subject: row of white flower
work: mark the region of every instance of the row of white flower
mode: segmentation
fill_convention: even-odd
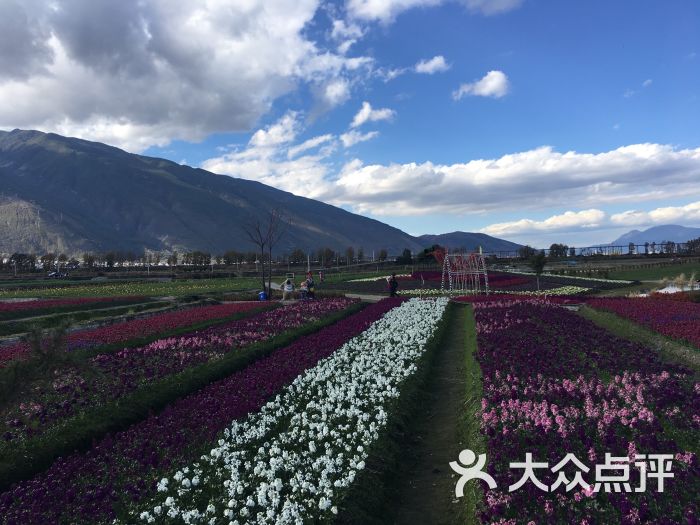
[[[536,291],[518,291],[496,290],[490,290],[488,294],[521,295],[552,296],[581,295],[591,290],[584,287],[569,285],[552,289]],[[460,290],[421,289],[413,289],[411,290],[401,290],[396,293],[400,295],[411,296],[459,296],[470,295]]]
[[[387,275],[383,276],[378,276],[374,277],[354,279],[346,282],[352,283],[365,282],[373,282],[383,280],[387,280],[391,278],[391,275]],[[397,274],[396,277],[409,277],[413,274]]]
[[[307,523],[329,518],[338,511],[337,502],[365,465],[369,449],[377,440],[388,419],[387,408],[399,394],[403,382],[416,371],[418,363],[449,302],[446,298],[424,300],[412,299],[393,309],[364,332],[346,343],[331,356],[300,376],[259,412],[231,425],[216,447],[198,462],[160,481],[158,497],[146,506],[147,511],[132,513],[145,522],[198,524],[203,523],[258,524]]]
[[[634,281],[624,280],[620,280],[600,278],[592,277],[568,275],[564,274],[542,273],[541,277],[548,277],[568,279],[608,283],[617,284],[632,284]],[[536,276],[536,272],[531,272],[512,270],[508,270],[506,273],[532,276]]]

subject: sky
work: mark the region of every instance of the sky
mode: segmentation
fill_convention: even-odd
[[[251,179],[369,216],[416,235],[470,230],[540,247],[556,242],[582,246],[609,242],[628,231],[663,224],[700,225],[700,3],[695,0],[591,0],[575,2],[556,0],[131,0],[0,0],[0,129],[36,129],[108,143],[135,153],[157,156],[229,176]]]

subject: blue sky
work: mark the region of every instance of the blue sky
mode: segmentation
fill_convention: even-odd
[[[700,226],[700,5],[694,0],[662,2],[648,0],[566,2],[551,0],[373,0],[270,2],[187,2],[174,9],[164,0],[153,0],[121,8],[87,0],[59,1],[53,4],[7,1],[5,17],[25,11],[26,27],[13,28],[14,56],[4,57],[0,39],[0,65],[11,63],[0,76],[0,97],[43,102],[0,109],[0,126],[43,129],[110,143],[127,149],[262,182],[376,218],[415,234],[474,230],[542,247],[559,241],[578,246],[607,242],[630,229],[670,223]],[[20,66],[17,50],[23,37],[28,42]]]

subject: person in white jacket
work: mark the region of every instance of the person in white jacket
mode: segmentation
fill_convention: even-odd
[[[294,284],[291,279],[287,278],[282,287],[283,296],[282,300],[285,301],[289,298],[293,298],[294,286]]]

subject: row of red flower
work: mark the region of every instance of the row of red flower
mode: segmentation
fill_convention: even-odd
[[[587,302],[592,307],[612,312],[622,317],[632,320],[664,335],[677,339],[687,341],[700,348],[700,303],[685,301],[679,301],[674,298],[665,298],[656,296],[652,298],[592,298]]]
[[[66,307],[79,306],[91,304],[99,304],[103,303],[108,304],[114,303],[133,302],[144,299],[143,297],[133,296],[127,296],[123,297],[97,297],[79,298],[57,299],[40,300],[18,301],[4,301],[0,302],[0,313],[37,310],[43,310]]]

